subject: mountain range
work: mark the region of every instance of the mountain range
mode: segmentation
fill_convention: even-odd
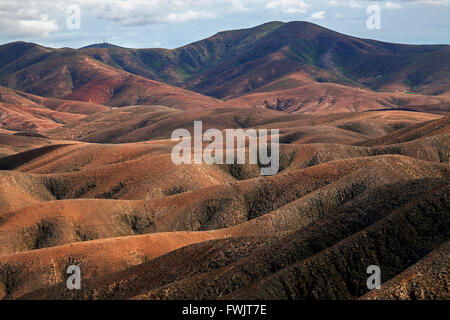
[[[0,263],[0,299],[438,299],[449,299],[450,275],[450,45],[401,45],[347,36],[307,22],[271,22],[253,28],[221,32],[209,38],[175,49],[130,49],[108,44],[97,44],[78,49],[64,48],[54,49],[23,41],[0,45]],[[280,153],[280,173],[269,177],[260,176],[260,164],[175,165],[171,160],[171,132],[182,127],[191,131],[195,120],[202,120],[204,129],[279,129]],[[82,269],[82,290],[66,290],[67,267],[75,264]],[[367,266],[376,265],[382,269],[382,290],[367,289]]]
[[[173,50],[161,49],[130,49],[109,45],[93,45],[78,50],[65,48],[53,49],[22,42],[11,43],[0,47],[0,85],[46,97],[60,98],[118,106],[156,104],[162,102],[166,105],[180,108],[203,107],[225,101],[231,105],[264,105],[268,107],[309,113],[318,111],[307,107],[311,99],[324,100],[318,104],[332,112],[340,112],[343,104],[352,105],[354,109],[387,107],[392,108],[405,105],[436,104],[448,101],[449,85],[450,45],[401,45],[356,38],[338,33],[307,22],[272,22],[254,28],[223,32],[206,39]],[[324,97],[331,92],[338,96],[346,96],[345,101],[328,101]],[[194,94],[193,92],[221,100],[219,101]],[[188,90],[176,90],[173,86]],[[303,99],[297,95],[307,95]]]

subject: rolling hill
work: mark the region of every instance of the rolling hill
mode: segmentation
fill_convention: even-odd
[[[56,128],[61,126],[83,118],[88,115],[110,109],[103,105],[93,103],[89,103],[51,98],[45,98],[6,88],[0,86],[0,115],[1,119],[0,126],[5,129],[9,130],[31,132],[41,132],[50,129]]]
[[[221,166],[171,167],[168,157],[172,144],[168,139],[118,145],[79,143],[30,150],[0,159],[2,187],[0,235],[3,245],[0,254],[0,287],[3,298],[50,299],[230,299],[344,299],[390,297],[406,276],[422,265],[437,265],[435,281],[424,281],[416,271],[421,294],[409,294],[409,298],[446,298],[438,273],[443,267],[442,260],[432,260],[448,239],[448,212],[449,142],[447,117],[402,111],[384,111],[284,119],[281,113],[268,110],[259,118],[260,126],[270,126],[285,121],[296,126],[322,123],[347,124],[346,130],[358,128],[355,122],[365,123],[366,131],[392,126],[389,133],[377,145],[369,138],[359,146],[334,143],[295,143],[281,144],[282,171],[273,177],[259,177],[249,165],[233,168]],[[364,278],[366,265],[374,263],[382,265],[386,292],[368,294]],[[83,291],[69,293],[62,284],[66,265],[75,263],[83,267]],[[414,138],[387,144],[406,132],[414,132]],[[402,129],[388,121],[407,121],[406,115],[412,120]],[[214,114],[205,117],[214,121]]]
[[[92,103],[98,103],[116,107],[123,106],[145,104],[161,104],[171,107],[184,108],[194,108],[211,107],[219,102],[215,99],[211,98],[145,78],[131,74],[122,70],[104,64],[77,50],[69,49],[55,49],[45,48],[38,45],[20,42],[0,46],[0,84],[10,88],[46,97],[80,101]]]
[[[130,49],[107,44],[93,45],[78,49],[54,49],[20,41],[0,46],[0,299],[130,299],[159,300],[176,299],[309,300],[332,299],[449,299],[450,184],[450,47],[445,45],[399,45],[348,36],[305,22],[271,22],[253,28],[221,32],[209,38],[175,49]],[[177,142],[170,139],[175,129],[191,129],[198,119],[206,129],[278,129],[279,149],[279,172],[272,176],[260,176],[261,164],[174,164],[170,155]],[[370,291],[367,287],[367,266],[379,265],[382,272],[382,290]],[[68,265],[81,267],[82,290],[68,291],[66,284]],[[225,152],[236,152],[231,146]]]
[[[77,49],[52,49],[29,43],[17,42],[0,46],[0,85],[42,96],[98,103],[116,107],[139,105],[159,105],[181,109],[217,107],[227,100],[226,106],[258,106],[295,113],[325,113],[351,112],[378,109],[394,109],[415,107],[429,105],[431,109],[443,111],[437,106],[449,104],[450,47],[446,45],[402,45],[357,38],[341,34],[308,22],[271,22],[253,28],[221,32],[209,38],[175,49],[131,49],[110,45],[95,45]],[[435,61],[440,61],[438,68]]]
[[[308,22],[271,22],[253,28],[221,32],[209,38],[173,50],[155,49],[145,49],[139,50],[120,48],[86,48],[82,51],[103,62],[142,76],[185,87],[201,93],[219,98],[235,97],[255,90],[295,72],[304,72],[313,81],[336,83],[358,87],[363,86],[375,90],[394,91],[398,89],[434,95],[448,93],[449,85],[448,81],[450,52],[449,46],[418,46],[393,44],[347,36]],[[443,68],[436,67],[434,61],[441,61]]]

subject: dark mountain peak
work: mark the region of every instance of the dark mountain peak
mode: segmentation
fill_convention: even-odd
[[[23,51],[37,48],[42,49],[50,49],[51,51],[51,48],[47,48],[38,44],[22,41],[17,41],[9,43],[1,45],[0,44],[0,49],[12,51],[17,50]]]
[[[218,32],[210,38],[233,34],[242,34],[261,33],[265,33],[274,31],[278,29],[281,30],[287,30],[285,29],[294,30],[325,31],[333,32],[333,31],[320,26],[310,22],[304,21],[294,21],[288,22],[276,21],[272,21],[254,27],[239,29]]]
[[[256,91],[271,83],[277,88],[293,87],[293,81],[284,79],[290,74],[302,72],[310,81],[337,83],[344,85],[369,88],[380,91],[406,91],[436,95],[448,92],[448,66],[450,46],[427,46],[394,44],[348,36],[306,21],[296,21],[288,22],[272,21],[254,27],[220,32],[208,38],[174,49],[128,49],[105,42],[84,47],[80,50],[68,49],[52,49],[24,42],[17,42],[0,46],[0,84],[13,88],[33,92],[37,78],[53,79],[58,85],[52,84],[47,87],[59,89],[61,82],[67,91],[83,82],[83,76],[76,72],[81,61],[87,58],[92,58],[112,67],[154,80],[163,82],[217,98],[228,99]],[[72,67],[53,72],[55,68],[63,65]],[[283,80],[282,84],[273,82]]]
[[[323,30],[327,30],[332,31],[314,23],[306,21],[291,21],[289,22],[283,23],[283,25],[289,28],[296,27],[310,28]]]
[[[211,38],[213,37],[226,35],[233,34],[243,33],[258,32],[271,30],[275,28],[277,28],[285,24],[284,22],[276,21],[271,21],[273,22],[268,22],[254,27],[237,29],[231,30],[221,31],[212,36]]]
[[[279,21],[269,21],[271,22],[264,23],[258,26],[257,26],[253,28],[268,27],[280,26],[286,24],[285,22]]]
[[[94,44],[90,45],[80,48],[80,50],[85,49],[90,49],[94,48],[99,49],[103,49],[118,48],[122,48],[122,47],[115,45],[107,43],[101,43],[99,44]]]

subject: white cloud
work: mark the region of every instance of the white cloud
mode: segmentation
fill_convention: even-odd
[[[362,8],[363,6],[360,1],[352,0],[350,2],[349,0],[348,6],[351,8]]]
[[[379,6],[385,9],[398,9],[403,7],[401,2],[406,3],[413,3],[430,5],[441,6],[446,6],[450,5],[450,0],[408,0],[386,1],[382,0],[374,1],[376,0],[371,1],[355,0],[328,0],[327,3],[328,6],[336,6],[352,8],[361,8],[366,7],[369,3],[375,4],[379,4]]]
[[[190,10],[182,13],[171,13],[166,17],[162,20],[164,20],[168,22],[183,22],[191,20],[194,20],[202,18],[213,18],[217,15],[213,12],[209,11],[194,11]]]
[[[309,16],[310,19],[323,19],[325,14],[325,11],[321,10],[323,11],[314,12],[310,14],[312,15]]]
[[[292,14],[297,13],[305,13],[308,11],[309,5],[303,1],[301,0],[272,0],[267,3],[266,6],[267,9],[271,9],[278,10],[284,13]]]
[[[232,13],[247,12],[251,10],[245,6],[241,0],[232,0],[231,3],[231,8],[229,11]]]
[[[54,19],[50,19],[48,13],[54,9],[47,4],[41,4],[40,1],[29,1],[25,7],[17,1],[2,1],[0,4],[0,33],[10,37],[47,37],[52,33],[59,29],[57,21]]]
[[[218,13],[217,1],[209,0],[91,0],[29,0],[25,1],[15,0],[0,0],[0,34],[6,34],[6,36],[47,36],[59,29],[65,29],[66,19],[66,9],[72,5],[78,5],[81,9],[81,20],[88,19],[96,19],[105,20],[125,26],[147,25],[153,23],[174,23],[192,20],[214,18]],[[245,6],[238,0],[229,1],[221,0],[222,5],[226,5],[240,11],[245,11]]]
[[[196,30],[191,32],[201,37],[220,30],[213,19],[221,19],[222,29],[240,28],[245,26],[258,25],[265,16],[267,20],[300,20],[307,17],[314,19],[332,18],[355,26],[355,30],[359,29],[358,21],[366,17],[364,10],[368,4],[377,4],[384,10],[400,9],[396,13],[406,21],[411,21],[410,26],[415,26],[413,16],[419,14],[440,26],[435,29],[437,34],[445,33],[443,26],[448,26],[445,16],[450,5],[450,0],[383,0],[377,1],[359,0],[197,0],[0,0],[0,39],[4,42],[17,39],[28,40],[46,37],[43,43],[84,43],[87,37],[93,38],[115,34],[117,39],[124,33],[126,38],[145,39],[147,28],[133,28],[133,26],[147,26],[151,24],[163,24],[165,29],[170,36],[152,35],[152,39],[156,38],[166,46],[180,45],[181,39],[179,28],[184,32],[183,26],[174,26],[178,23],[200,20],[205,26],[203,30]],[[81,30],[67,29],[66,10],[71,5],[78,5],[81,9]],[[162,28],[155,26],[147,29],[161,33]],[[190,36],[186,31],[188,40],[196,39],[195,35]],[[449,42],[440,38],[439,42]],[[418,36],[411,35],[415,40]],[[135,31],[131,36],[130,30]],[[130,27],[123,30],[123,26]],[[146,40],[134,40],[137,42]]]
[[[398,9],[402,8],[402,5],[400,3],[392,2],[391,2],[388,1],[384,3],[383,8],[386,9]]]
[[[361,3],[362,1],[355,0],[351,0],[343,1],[345,0],[340,1],[336,0],[330,0],[326,3],[330,6],[336,6],[354,8],[361,8],[365,5],[362,3]]]
[[[216,11],[207,9],[214,3],[210,0],[145,0],[122,1],[105,0],[100,2],[98,6],[94,7],[90,5],[90,1],[86,1],[85,7],[92,7],[92,14],[99,18],[117,23],[124,26],[145,25],[153,23],[170,22],[185,22],[190,20],[194,20],[208,18],[214,18],[216,15]]]
[[[437,6],[449,6],[450,4],[450,0],[415,0],[415,1],[416,2],[424,4],[434,5]],[[408,0],[412,2],[413,0]]]
[[[56,22],[48,20],[44,17],[43,19],[37,20],[21,20],[17,21],[17,25],[9,29],[9,32],[16,35],[23,36],[35,36],[48,37],[52,33],[58,30],[59,28]]]

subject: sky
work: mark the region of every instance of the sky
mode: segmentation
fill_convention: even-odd
[[[388,1],[350,0],[69,0],[0,0],[0,44],[16,41],[34,42],[45,46],[57,48],[65,47],[78,48],[107,39],[108,43],[131,48],[176,48],[203,39],[221,31],[253,27],[271,21],[308,21],[339,32],[354,36],[390,42],[417,44],[450,44],[450,0],[392,0]]]

